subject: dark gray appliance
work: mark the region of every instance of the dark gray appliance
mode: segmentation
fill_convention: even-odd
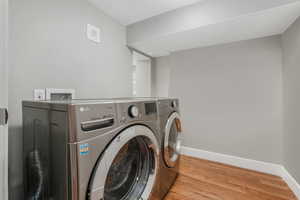
[[[179,108],[179,100],[170,98],[159,98],[158,101],[158,108],[160,127],[161,141],[160,178],[160,194],[159,194],[161,198],[165,196],[169,191],[172,186],[176,180],[179,171],[180,154],[182,137],[182,133],[181,120]]]
[[[47,101],[41,102],[23,101],[24,154],[23,158],[24,170],[25,199],[41,200],[136,200],[159,199],[159,185],[157,176],[159,167],[160,142],[156,101],[148,99],[109,99],[105,100],[83,100],[61,101]]]

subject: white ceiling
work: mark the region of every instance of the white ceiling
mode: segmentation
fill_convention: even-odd
[[[269,36],[283,33],[300,15],[300,3],[290,5],[267,10],[263,12],[259,12],[251,15],[247,15],[225,21],[221,23],[207,25],[187,31],[178,32],[155,38],[152,38],[131,44],[131,46],[154,57],[158,57],[168,55],[172,52],[189,49],[221,44]]]
[[[104,12],[112,17],[119,22],[124,25],[128,25],[154,16],[185,6],[190,5],[201,1],[203,0],[88,0],[90,1]]]
[[[151,56],[156,57],[170,54],[171,52],[238,41],[251,39],[273,35],[282,34],[300,15],[300,0],[88,0],[104,12],[122,24],[127,26],[127,44],[132,47]]]
[[[200,3],[175,10],[128,26],[128,45],[145,53],[154,57],[164,56],[176,51],[215,45],[228,43],[238,41],[246,40],[281,34],[300,16],[300,0],[206,0]]]

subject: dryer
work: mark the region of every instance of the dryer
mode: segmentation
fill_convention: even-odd
[[[105,100],[94,100],[50,101],[39,102],[23,101],[24,169],[25,199],[46,200],[145,200],[159,199],[158,193],[159,187],[157,176],[160,162],[159,129],[157,122],[157,109],[156,102],[149,99],[141,99],[137,100],[129,99],[109,99]]]
[[[164,98],[164,99],[160,98],[158,101],[158,106],[160,133],[161,140],[160,173],[160,194],[159,194],[162,199],[167,194],[174,183],[178,175],[179,171],[180,154],[182,138],[182,133],[181,120],[179,108],[179,99]]]

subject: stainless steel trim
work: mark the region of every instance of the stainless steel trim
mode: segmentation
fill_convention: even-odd
[[[174,112],[169,118],[166,125],[165,129],[164,148],[164,159],[168,167],[173,167],[175,166],[180,154],[181,148],[181,140],[178,138],[176,142],[176,145],[175,154],[171,157],[169,150],[169,143],[170,131],[174,120],[178,120],[181,121],[181,119],[180,115],[176,112]],[[180,134],[181,130],[181,126],[179,127],[175,127],[179,130],[177,130]]]
[[[176,144],[176,151],[179,155],[181,151],[181,145],[182,147],[181,142],[182,144],[181,140],[178,140]]]
[[[98,200],[104,198],[104,190],[105,184],[109,170],[115,158],[118,154],[122,147],[132,139],[139,136],[144,136],[150,140],[151,144],[151,148],[154,153],[155,163],[155,168],[153,172],[150,176],[148,180],[147,184],[142,195],[140,199],[149,199],[150,196],[157,177],[158,170],[159,156],[159,147],[158,142],[153,132],[148,128],[144,126],[140,125],[136,125],[126,129],[117,136],[112,142],[106,150],[103,155],[97,166],[95,174],[91,182],[91,191],[89,199],[92,200]]]
[[[71,199],[73,200],[77,200],[79,199],[79,195],[78,174],[77,162],[78,164],[77,155],[77,148],[76,144],[69,144],[69,159],[70,164],[69,168],[70,172],[69,173],[71,181],[71,186],[70,184],[71,190]]]
[[[69,143],[73,143],[77,141],[77,137],[76,139],[77,133],[77,129],[76,118],[76,114],[73,113],[75,113],[74,108],[72,105],[68,105],[68,122],[69,126],[68,141]]]

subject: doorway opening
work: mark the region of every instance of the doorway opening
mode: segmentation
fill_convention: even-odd
[[[132,59],[133,67],[132,79],[133,89],[133,96],[136,97],[151,97],[152,77],[151,69],[152,63],[152,62],[151,58],[144,55],[135,51],[133,51],[133,61]]]

